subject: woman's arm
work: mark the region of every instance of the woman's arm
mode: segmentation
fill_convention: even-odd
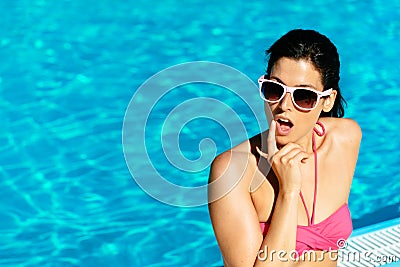
[[[240,152],[228,151],[216,157],[211,166],[209,181],[209,212],[214,230],[222,255],[224,259],[225,267],[234,267],[238,266],[242,267],[253,266],[263,239],[259,224],[257,215],[250,196],[249,189],[251,174],[255,172],[251,168],[251,159],[244,153]],[[237,184],[233,183],[232,189],[223,185],[230,184],[233,179],[238,180]],[[215,187],[216,182],[223,184]],[[219,182],[224,179],[224,182]]]
[[[298,216],[297,211],[299,196],[302,180],[300,169],[303,160],[310,156],[298,145],[293,143],[289,143],[279,150],[276,145],[275,133],[276,129],[276,122],[272,120],[267,140],[268,144],[268,156],[260,150],[260,161],[267,159],[271,165],[273,170],[276,175],[279,182],[279,191],[276,202],[269,229],[263,240],[261,248],[265,251],[268,247],[267,257],[261,260],[258,256],[254,266],[292,266],[297,265],[290,259],[294,257],[290,253],[295,250],[296,246],[297,220]],[[271,251],[276,251],[275,258],[269,255]]]
[[[255,162],[244,164],[244,159],[251,161],[244,153],[230,152],[225,152],[217,157],[214,161],[211,167],[210,178],[210,184],[218,179],[232,179],[238,175],[242,175],[240,180],[233,189],[220,199],[209,203],[209,210],[214,230],[222,255],[224,259],[225,267],[268,266],[294,266],[295,264],[289,260],[288,262],[282,261],[278,259],[278,250],[286,251],[286,254],[279,257],[289,259],[288,253],[295,248],[297,224],[297,215],[298,193],[279,192],[275,206],[275,209],[267,235],[263,239],[258,219],[249,191],[249,186],[255,171]],[[210,198],[215,199],[215,193],[222,194],[218,189],[210,187],[209,194]],[[277,251],[273,255],[273,260],[272,262],[269,254],[274,250]],[[270,196],[264,196],[270,199],[274,198]],[[260,249],[264,252],[260,254]],[[266,260],[259,260],[265,258],[266,256]],[[264,250],[268,247],[268,251]],[[268,258],[264,253],[267,253]]]
[[[332,131],[335,136],[335,142],[334,146],[340,148],[341,160],[344,164],[342,168],[347,171],[346,175],[343,177],[347,177],[345,182],[347,183],[347,194],[349,194],[352,181],[358,157],[362,136],[362,132],[360,127],[357,122],[351,119],[345,118],[336,119],[334,120],[330,118],[332,127]]]
[[[294,262],[291,261],[289,253],[295,250],[296,244],[297,218],[298,193],[290,192],[279,192],[276,202],[274,211],[268,231],[264,238],[260,249],[262,249],[265,254],[260,254],[261,257],[257,257],[254,266],[295,266]],[[277,252],[271,255],[272,251],[276,251]],[[284,254],[277,254],[282,253]]]
[[[336,142],[335,146],[338,147],[343,148],[342,155],[346,157],[346,161],[349,161],[349,169],[354,170],[357,160],[361,141],[362,137],[362,131],[360,127],[357,122],[352,119],[346,118],[322,118],[321,120],[324,124],[328,124],[329,128],[327,131],[332,133],[335,137],[334,139]]]

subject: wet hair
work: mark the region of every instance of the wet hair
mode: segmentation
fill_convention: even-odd
[[[332,88],[337,91],[336,99],[332,108],[329,112],[322,111],[320,117],[344,117],[344,107],[347,103],[342,96],[339,86],[340,75],[339,74],[340,64],[338,52],[334,44],[325,36],[313,30],[309,30],[295,29],[285,34],[279,39],[265,52],[268,60],[267,72],[267,76],[270,77],[271,71],[273,66],[280,58],[285,57],[297,60],[309,60],[319,72],[322,78],[323,90],[326,90]]]

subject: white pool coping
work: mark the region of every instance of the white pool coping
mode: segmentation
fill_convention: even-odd
[[[352,234],[342,249],[339,250],[339,256],[338,267],[356,267],[391,266],[400,266],[400,218],[386,221],[354,230]]]

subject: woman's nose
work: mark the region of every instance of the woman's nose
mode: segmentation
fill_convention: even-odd
[[[279,106],[280,106],[282,110],[288,110],[293,108],[293,105],[292,100],[290,94],[291,93],[286,93],[284,97],[280,102]]]

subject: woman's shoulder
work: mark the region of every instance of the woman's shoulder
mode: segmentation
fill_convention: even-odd
[[[327,134],[334,135],[335,140],[358,145],[360,143],[362,136],[362,131],[359,125],[355,120],[348,118],[339,118],[326,117],[319,119],[325,126]]]
[[[260,139],[257,135],[221,153],[215,157],[211,165],[211,170],[210,181],[214,180],[223,175],[230,174],[243,174],[248,171],[252,169],[256,164],[256,159],[254,151],[256,146],[259,146],[258,141]]]

